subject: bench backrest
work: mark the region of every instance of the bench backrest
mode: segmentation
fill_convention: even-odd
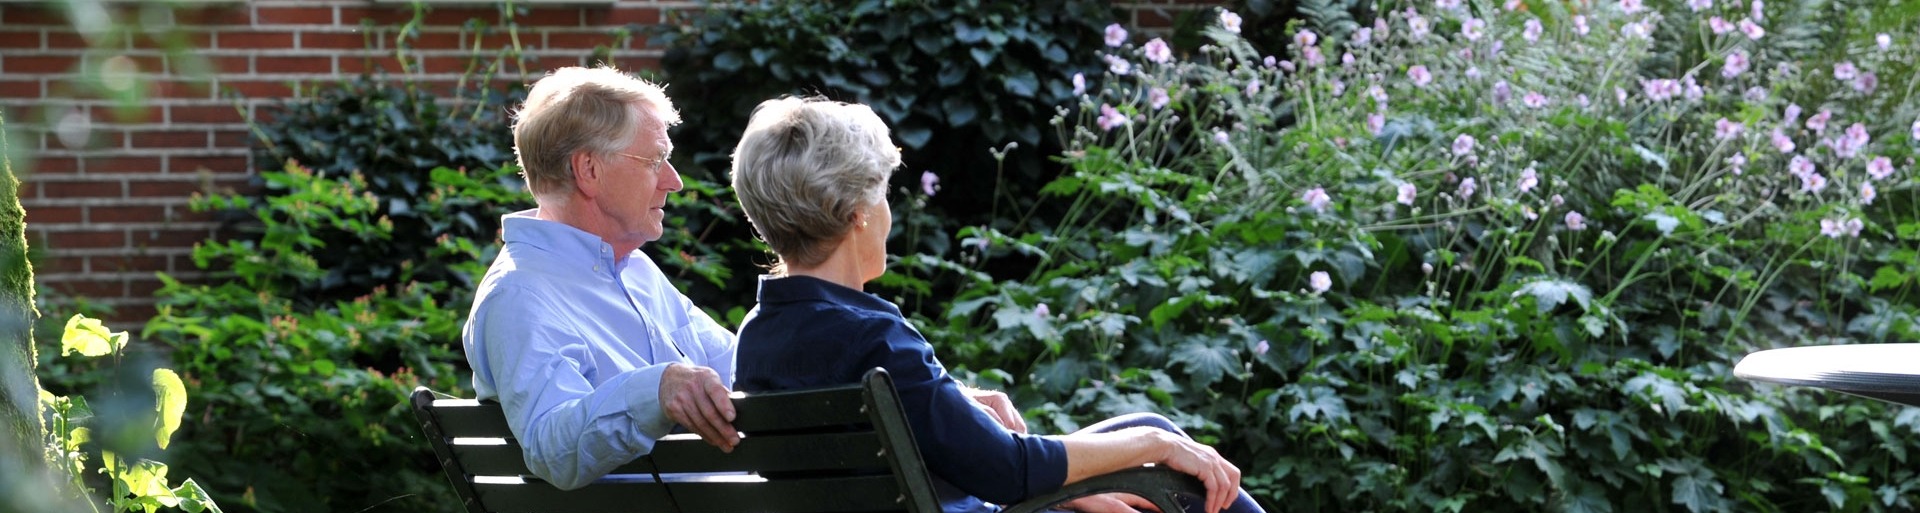
[[[733,426],[746,436],[730,454],[722,452],[692,435],[673,434],[659,440],[651,453],[612,471],[610,477],[576,490],[562,491],[530,474],[499,405],[491,401],[436,398],[437,394],[423,387],[413,391],[412,406],[442,466],[470,513],[594,512],[699,513],[758,512],[768,513],[899,512],[938,513],[939,504],[886,371],[874,368],[860,384],[812,390],[733,396],[737,415]]]

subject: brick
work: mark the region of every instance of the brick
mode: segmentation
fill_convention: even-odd
[[[294,47],[293,32],[249,32],[221,32],[216,35],[217,47],[223,49],[286,49]]]
[[[44,232],[43,247],[53,249],[108,248],[126,247],[127,238],[124,230],[116,230],[60,231],[52,231]]]
[[[225,172],[244,172],[248,170],[246,156],[187,156],[176,155],[168,157],[171,173],[192,173],[205,169],[216,173]]]
[[[124,123],[162,122],[165,120],[165,108],[158,105],[132,106],[115,103],[97,105],[89,111],[93,122],[103,124]]]
[[[155,278],[128,278],[127,283],[127,295],[131,297],[148,298],[153,297],[155,293],[163,287],[164,283]],[[132,319],[136,322],[144,322],[145,317]],[[149,270],[156,271],[167,270],[163,267]],[[152,316],[150,306],[147,318]]]
[[[540,27],[544,28],[557,27],[572,27],[581,26],[583,17],[581,10],[569,8],[537,8],[529,10],[525,16],[516,16],[515,21],[522,27]]]
[[[431,26],[460,26],[472,19],[479,19],[491,24],[498,23],[499,15],[497,11],[493,9],[459,8],[441,8],[427,13],[424,19],[425,24]]]
[[[247,3],[235,3],[228,6],[193,9],[176,9],[175,14],[175,21],[177,25],[188,26],[247,26],[252,22],[249,10],[245,7]]]
[[[0,15],[5,15],[0,20],[0,25],[14,27],[35,25],[65,27],[69,25],[64,13],[49,6],[35,8],[34,6],[14,5],[4,9],[0,9]]]
[[[464,72],[473,62],[471,57],[434,56],[421,59],[421,70],[428,74],[455,73]]]
[[[46,48],[50,50],[84,50],[91,46],[85,38],[77,33],[65,31],[49,31],[45,34]]]
[[[142,229],[134,230],[130,237],[132,241],[131,247],[150,248],[154,247],[171,248],[187,248],[206,240],[212,235],[212,231],[208,229]]]
[[[372,7],[353,7],[341,6],[339,10],[338,18],[341,26],[359,26],[363,21],[370,20],[375,27],[392,26],[404,23],[412,19],[413,13],[411,8],[393,7],[378,8]]]
[[[66,296],[86,298],[116,298],[125,296],[125,281],[117,278],[97,279],[48,281],[44,284]]]
[[[79,172],[79,163],[76,157],[48,157],[44,156],[28,163],[25,167],[32,173],[57,173],[70,174]]]
[[[293,88],[284,80],[231,80],[221,79],[218,87],[223,94],[233,93],[248,98],[284,98],[292,96]]]
[[[367,49],[370,42],[373,48],[379,48],[379,39],[370,39],[362,33],[328,32],[320,32],[312,31],[308,28],[304,28],[299,35],[299,48],[304,49]]]
[[[422,50],[466,50],[467,39],[461,32],[445,31],[435,31],[433,32],[423,32],[408,41],[407,45],[412,48]],[[382,39],[389,42],[393,41],[394,33],[383,31]],[[498,37],[490,37],[487,39],[503,42],[508,40],[503,36]]]
[[[218,72],[225,73],[252,73],[253,55],[218,55],[209,58],[210,63]]]
[[[43,39],[41,30],[27,29],[29,30],[10,30],[0,31],[0,48],[11,50],[37,50],[42,48]]]
[[[119,180],[104,181],[86,180],[88,181],[42,181],[38,183],[42,197],[52,199],[101,198],[123,198],[125,189]]]
[[[614,61],[619,69],[625,70],[630,72],[640,70],[659,70],[661,65],[659,57],[653,56],[615,56]]]
[[[652,7],[618,7],[611,10],[609,14],[603,18],[595,16],[588,16],[588,20],[600,21],[599,25],[619,25],[636,24],[644,26],[656,25],[662,22],[663,14],[660,9]]]
[[[9,74],[46,74],[65,73],[73,70],[78,60],[78,55],[8,55],[0,58],[0,71]]]
[[[190,130],[181,130],[136,131],[129,134],[130,148],[188,148],[201,149],[209,147],[209,132],[205,130]]]
[[[174,105],[168,107],[170,122],[176,124],[198,123],[203,124],[225,124],[242,123],[246,121],[246,116],[233,105]]]
[[[191,99],[213,99],[211,84],[209,81],[179,80],[158,80],[151,82],[151,97],[156,98]],[[244,68],[238,71],[245,72]]]
[[[162,159],[157,156],[90,156],[84,158],[84,169],[86,174],[113,173],[158,173],[162,171]]]
[[[367,56],[351,58],[343,58],[339,60],[340,74],[354,74],[380,72],[397,73],[403,69],[398,60],[389,54]]]
[[[321,74],[330,75],[335,72],[333,58],[329,56],[288,56],[264,57],[257,58],[255,64],[255,72],[263,74],[276,73]]]
[[[88,272],[98,273],[113,272],[136,272],[140,271],[151,272],[169,270],[170,257],[164,256],[142,255],[97,255],[87,257]]]
[[[39,99],[44,98],[44,91],[39,80],[25,79],[6,79],[0,81],[0,98],[14,98]]]
[[[136,180],[127,182],[127,196],[134,198],[169,197],[183,198],[188,197],[197,192],[203,192],[204,187],[199,180],[174,180],[158,181]]]
[[[151,223],[168,221],[166,207],[151,205],[123,205],[121,206],[93,206],[87,207],[87,223]]]
[[[253,142],[253,137],[251,133],[246,131],[230,130],[216,130],[211,132],[212,142],[212,146],[218,148],[239,148],[248,146]]]
[[[84,211],[82,207],[39,206],[25,210],[26,221],[30,226],[35,223],[82,223]]]
[[[331,25],[335,23],[335,13],[333,7],[257,7],[254,11],[254,25]]]
[[[1158,29],[1171,28],[1173,24],[1172,16],[1165,9],[1157,8],[1152,9],[1141,9],[1137,11],[1136,26],[1143,29]]]
[[[203,29],[198,30],[180,30],[166,34],[162,37],[156,37],[146,34],[135,35],[130,42],[130,48],[136,50],[157,50],[168,51],[176,48],[195,49],[205,49],[213,47],[213,33]]]
[[[546,34],[546,49],[592,49],[599,45],[605,45],[623,48],[612,33],[600,31],[595,32],[550,32]]]

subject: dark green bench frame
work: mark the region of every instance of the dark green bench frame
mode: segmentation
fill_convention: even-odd
[[[939,513],[932,481],[916,446],[888,374],[875,368],[857,385],[774,393],[734,394],[735,427],[746,436],[732,453],[723,453],[692,435],[678,434],[661,438],[652,452],[609,473],[620,477],[602,479],[576,490],[562,491],[530,474],[497,402],[447,398],[422,386],[412,393],[411,403],[438,460],[470,513],[514,512],[775,513],[886,512]],[[1182,511],[1174,492],[1202,499],[1206,490],[1196,478],[1161,467],[1142,467],[1091,478],[1007,508],[1007,513],[1035,513],[1077,497],[1108,492],[1133,493],[1154,502],[1164,513]]]

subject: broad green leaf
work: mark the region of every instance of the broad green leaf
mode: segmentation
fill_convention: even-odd
[[[93,357],[102,356],[123,348],[127,341],[128,336],[126,332],[110,332],[99,320],[76,314],[67,321],[62,338],[62,357],[77,352],[84,356]]]
[[[190,513],[210,512],[215,513],[224,513],[221,509],[206,491],[191,478],[187,478],[180,486],[173,489],[173,494],[180,499],[179,506]]]
[[[1232,348],[1211,345],[1203,341],[1196,340],[1179,344],[1169,358],[1173,363],[1182,365],[1189,374],[1202,386],[1209,385],[1216,382],[1223,376],[1238,370],[1239,364],[1236,354]]]
[[[1534,297],[1538,311],[1544,313],[1564,303],[1571,297],[1584,311],[1589,309],[1591,298],[1591,291],[1585,286],[1577,283],[1561,280],[1542,280],[1524,284],[1511,295],[1516,298],[1522,295],[1530,295]]]
[[[1672,498],[1672,503],[1686,506],[1690,511],[1697,513],[1708,511],[1719,511],[1718,506],[1724,502],[1724,486],[1716,480],[1709,478],[1702,479],[1693,474],[1685,474],[1677,476],[1673,483]]]
[[[153,370],[152,382],[156,396],[156,407],[158,415],[156,419],[155,436],[159,448],[164,449],[168,447],[172,435],[179,427],[187,404],[187,395],[181,379],[173,370],[162,368]]]

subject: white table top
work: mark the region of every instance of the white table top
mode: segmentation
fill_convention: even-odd
[[[1912,406],[1920,406],[1920,343],[1896,343],[1892,344],[1858,344],[1796,347],[1759,351],[1748,355],[1737,364],[1734,371],[1736,377],[1753,381],[1824,388]]]

